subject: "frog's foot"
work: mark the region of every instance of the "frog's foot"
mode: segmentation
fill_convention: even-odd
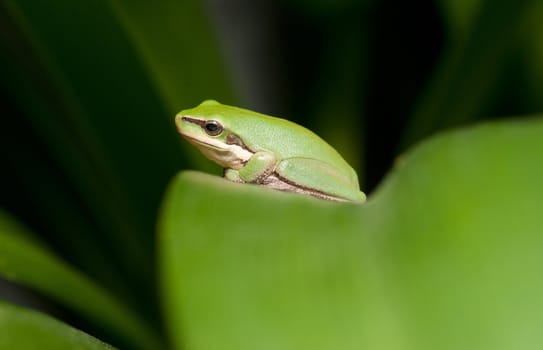
[[[229,168],[225,168],[223,173],[224,177],[225,178],[230,181],[240,183],[246,183],[241,178],[238,170],[231,169]]]

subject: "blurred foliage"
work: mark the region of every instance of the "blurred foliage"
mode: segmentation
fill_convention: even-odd
[[[0,0],[0,153],[2,161],[0,207],[9,214],[0,217],[0,274],[34,293],[46,306],[43,311],[115,345],[132,348],[161,348],[168,327],[177,346],[187,331],[202,332],[208,316],[205,308],[190,328],[184,313],[173,314],[179,305],[193,301],[172,295],[178,285],[165,289],[166,300],[159,296],[155,231],[160,202],[168,182],[179,169],[196,168],[221,173],[178,136],[173,125],[173,114],[209,98],[288,118],[309,127],[331,143],[358,169],[364,191],[372,192],[405,149],[437,131],[493,118],[543,113],[543,4],[535,0],[465,1],[447,0],[404,2],[399,0],[285,1],[278,2],[167,0],[152,2],[115,0],[38,2],[27,0]],[[243,239],[244,227],[229,225],[231,213],[223,215],[221,203],[190,175],[177,180],[168,203],[183,202],[178,214],[167,210],[166,221],[188,228],[170,233],[175,241],[200,230],[211,238],[219,218],[226,232],[241,234],[233,243],[251,249]],[[331,230],[364,236],[365,209],[331,205],[315,211],[307,208],[324,204],[293,196],[293,208],[284,193],[273,199],[256,195],[254,212],[270,200],[282,203],[274,215],[291,219],[303,211],[308,220],[319,214],[323,235]],[[2,304],[0,332],[53,329],[51,335],[88,339],[45,316]],[[466,200],[447,193],[431,202],[427,210],[450,208],[449,236],[460,257],[470,252],[450,236],[475,232],[464,229],[473,217],[448,206]],[[486,195],[495,181],[504,196],[513,196],[517,185],[537,186],[519,174],[500,184],[503,168],[482,169],[469,184]],[[505,145],[518,146],[516,155],[526,170],[538,161],[537,135],[524,142],[517,136],[503,139]],[[425,177],[424,183],[406,187],[383,185],[394,199],[403,198],[402,191],[413,190],[412,199],[427,186],[439,192],[439,177]],[[275,229],[293,233],[297,239],[310,241],[304,220],[287,219]],[[164,268],[161,284],[189,283],[183,276],[175,277],[179,266],[166,264],[169,252],[160,257]],[[394,200],[376,200],[367,204],[367,213],[380,218],[397,205]],[[464,149],[462,167],[500,156],[500,152],[472,154]],[[427,166],[445,177],[448,165],[423,158],[412,166],[421,170]],[[506,217],[504,208],[473,196],[472,209],[494,208],[496,215]],[[488,139],[481,130],[456,142],[468,148]],[[247,310],[284,314],[280,304],[286,298],[269,304],[267,312],[247,303]],[[412,217],[426,217],[422,208],[401,201]],[[250,222],[270,222],[273,215],[261,210]],[[374,221],[368,232],[383,232],[390,223]],[[292,252],[303,266],[305,257],[297,242]],[[388,235],[410,237],[408,228],[388,231]],[[489,130],[515,133],[515,123]],[[29,320],[11,328],[5,317]],[[515,169],[514,157],[504,158],[504,169]],[[430,223],[421,220],[418,233],[427,234]],[[396,302],[386,305],[383,320],[396,308]],[[271,263],[283,253],[272,249],[268,257]],[[227,283],[249,283],[247,274]],[[0,283],[0,299],[17,299],[3,291]],[[240,197],[226,200],[240,203],[238,209],[246,209]],[[28,234],[11,216],[23,223],[34,234]],[[412,247],[434,247],[421,240]],[[353,272],[343,270],[338,274],[350,279]],[[352,269],[344,261],[334,269]],[[416,257],[404,256],[406,263],[416,263]],[[392,260],[403,258],[400,253],[389,253]],[[322,320],[316,308],[314,326]],[[327,237],[327,245],[343,244]],[[449,265],[450,273],[459,273],[456,265]],[[159,304],[168,304],[162,318]],[[404,276],[390,273],[401,283]],[[397,302],[406,309],[414,304]],[[377,297],[376,292],[356,290]],[[14,336],[0,345],[6,348]],[[286,239],[275,244],[292,244]],[[185,193],[190,185],[196,192]],[[521,211],[510,214],[518,219]],[[516,196],[508,200],[525,201]]]
[[[160,342],[150,326],[140,320],[118,300],[67,264],[56,257],[41,243],[11,218],[4,213],[0,213],[0,254],[2,261],[0,268],[0,274],[11,280],[34,289],[56,301],[67,306],[114,335],[118,335],[126,344],[131,344],[132,347],[159,348]]]
[[[84,333],[77,330],[47,316],[36,312],[13,306],[0,301],[0,328],[2,331],[2,337],[0,337],[0,348],[5,349],[42,349],[71,350],[75,349],[88,350],[113,349],[112,347],[97,340]]]

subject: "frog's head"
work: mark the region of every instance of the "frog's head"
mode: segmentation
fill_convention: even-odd
[[[244,144],[240,137],[234,133],[232,124],[234,120],[227,114],[228,109],[223,105],[213,100],[206,100],[198,106],[192,109],[184,110],[178,113],[175,119],[176,125],[179,133],[200,150],[206,156],[222,166],[226,168],[238,169],[254,154]]]

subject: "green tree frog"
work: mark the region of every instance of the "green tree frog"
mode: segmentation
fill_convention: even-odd
[[[334,148],[308,129],[284,119],[268,116],[244,109],[221,104],[212,100],[207,100],[194,108],[181,111],[175,118],[177,128],[181,135],[200,150],[204,155],[224,168],[224,178],[235,182],[255,184],[279,190],[309,195],[323,199],[361,203],[365,201],[365,194],[360,191],[356,173]]]

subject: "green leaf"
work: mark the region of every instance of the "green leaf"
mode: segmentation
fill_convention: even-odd
[[[76,349],[114,349],[113,347],[98,340],[61,322],[40,313],[13,306],[4,302],[0,302],[0,349],[12,350],[43,349],[60,350],[65,349],[69,350]]]
[[[28,232],[5,213],[0,211],[0,274],[8,279],[36,290],[79,313],[79,314],[110,334],[118,337],[127,344],[131,344],[134,348],[147,349],[156,349],[161,347],[157,336],[152,332],[152,328],[141,320],[119,300],[102,288],[50,252],[45,246],[37,242]]]
[[[417,349],[534,349],[543,346],[543,335],[538,327],[543,323],[543,281],[541,275],[543,240],[543,216],[540,211],[543,191],[543,128],[543,118],[483,125],[436,136],[400,158],[395,168],[365,205],[339,204],[293,194],[276,192],[255,186],[234,184],[212,176],[191,172],[182,173],[173,181],[163,207],[160,225],[160,254],[165,316],[172,340],[177,349]]]

